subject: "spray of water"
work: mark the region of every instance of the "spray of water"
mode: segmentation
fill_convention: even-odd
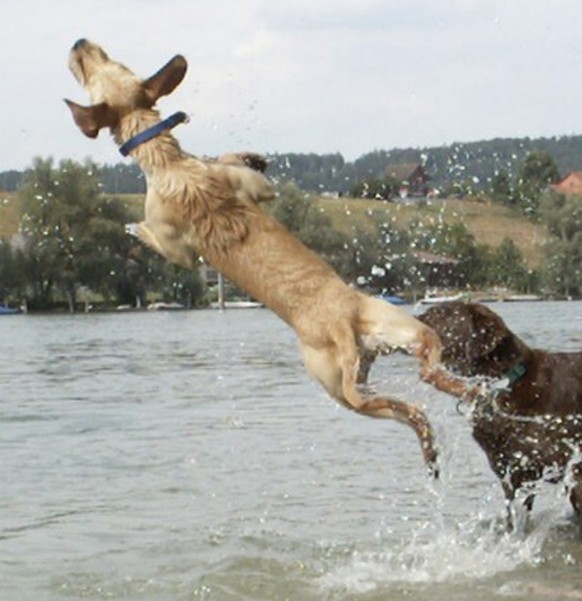
[[[321,575],[319,583],[324,591],[334,594],[339,591],[352,595],[364,594],[375,590],[422,587],[432,585],[461,586],[464,590],[478,582],[514,579],[520,584],[522,573],[555,559],[550,551],[552,536],[563,520],[567,504],[563,487],[541,482],[536,491],[539,495],[533,514],[529,516],[519,501],[513,509],[514,529],[509,531],[498,482],[493,481],[494,488],[483,490],[481,498],[473,500],[475,507],[464,507],[463,513],[468,519],[459,522],[458,506],[451,512],[451,500],[455,494],[455,478],[446,475],[455,470],[454,459],[459,453],[452,447],[440,455],[444,462],[443,477],[439,482],[427,482],[425,493],[434,512],[428,517],[410,522],[411,529],[394,536],[394,532],[378,534],[379,544],[361,546],[333,560],[333,564]],[[572,465],[581,459],[576,452],[572,458]],[[455,447],[455,440],[447,440],[446,446]],[[565,556],[557,559],[566,563],[573,560]],[[467,486],[472,486],[465,474],[463,478]],[[500,592],[497,584],[493,584],[495,590]]]
[[[401,540],[399,544],[392,543],[382,550],[370,551],[354,551],[342,564],[338,564],[321,578],[320,584],[325,589],[340,589],[352,593],[364,593],[389,584],[428,584],[447,583],[462,584],[488,578],[526,566],[534,566],[543,561],[543,546],[551,527],[552,520],[543,519],[526,535],[522,532],[499,532],[498,522],[490,522],[488,526],[476,520],[459,525],[427,523],[421,525],[413,532],[408,540]]]

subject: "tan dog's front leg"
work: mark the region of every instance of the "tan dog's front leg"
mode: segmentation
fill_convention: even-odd
[[[165,256],[164,252],[155,236],[144,221],[137,223],[125,224],[125,232],[130,235],[138,238],[142,242],[154,250],[161,255]]]
[[[173,244],[166,244],[166,248],[160,243],[158,238],[144,220],[139,223],[126,224],[125,231],[129,234],[136,237],[142,242],[169,261],[177,264],[187,269],[192,269],[195,267],[198,255],[192,252],[186,244],[181,244],[176,238],[172,239]]]

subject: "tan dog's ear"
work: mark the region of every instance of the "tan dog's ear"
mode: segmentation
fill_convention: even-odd
[[[188,67],[186,59],[182,55],[177,55],[152,76],[143,82],[145,92],[152,105],[152,107],[161,96],[168,95],[180,84],[184,77]]]
[[[75,122],[78,127],[87,137],[96,138],[100,130],[104,127],[109,127],[113,124],[110,114],[109,108],[106,103],[102,103],[88,107],[77,104],[69,100],[64,100],[71,110]]]

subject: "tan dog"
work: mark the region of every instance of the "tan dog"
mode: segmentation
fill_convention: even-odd
[[[176,56],[150,78],[142,80],[121,64],[112,60],[100,47],[86,40],[79,40],[70,52],[70,69],[90,96],[93,105],[86,107],[67,101],[77,125],[88,137],[95,137],[102,128],[108,127],[117,143],[137,161],[146,176],[145,220],[136,226],[136,233],[140,239],[169,260],[188,268],[195,268],[200,256],[253,297],[264,303],[296,331],[307,370],[339,402],[350,409],[370,417],[395,419],[412,427],[420,440],[425,460],[431,467],[436,458],[431,429],[424,412],[411,405],[388,397],[362,396],[356,385],[365,383],[370,364],[376,355],[401,350],[413,354],[421,361],[421,377],[440,389],[458,395],[463,393],[464,385],[440,368],[441,342],[433,330],[385,301],[369,297],[347,286],[328,265],[261,209],[257,204],[275,197],[272,188],[261,174],[245,165],[205,161],[184,152],[175,138],[165,129],[143,143],[132,146],[135,136],[160,123],[160,115],[153,107],[160,97],[171,93],[184,77],[188,65],[183,57]],[[240,159],[229,157],[228,161],[240,164]]]

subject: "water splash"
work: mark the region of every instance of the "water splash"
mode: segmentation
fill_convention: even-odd
[[[498,523],[494,521],[484,524],[476,520],[456,526],[442,526],[432,523],[423,524],[413,532],[408,540],[402,539],[396,546],[392,540],[389,547],[373,551],[356,549],[322,576],[319,583],[323,590],[340,590],[352,594],[361,594],[392,585],[466,584],[472,581],[479,581],[526,567],[534,567],[543,562],[543,547],[551,528],[552,520],[543,519],[526,535],[519,533],[500,532]]]
[[[509,579],[521,585],[523,577],[526,583],[532,579],[531,569],[535,571],[551,562],[569,565],[580,561],[563,552],[561,544],[556,545],[555,533],[563,524],[567,504],[562,487],[541,481],[535,511],[530,516],[521,505],[514,508],[515,531],[507,531],[505,509],[503,505],[498,482],[494,481],[489,490],[483,489],[482,495],[473,499],[473,510],[466,506],[465,517],[459,521],[459,508],[455,502],[460,477],[466,486],[471,486],[469,474],[458,474],[460,467],[457,462],[456,436],[447,441],[441,432],[438,439],[445,444],[441,458],[444,468],[441,480],[426,482],[425,498],[433,508],[430,516],[411,518],[408,530],[380,532],[373,545],[364,542],[349,549],[337,550],[318,580],[321,589],[335,598],[337,593],[356,596],[371,593],[376,600],[378,593],[423,590],[428,586],[439,585],[443,591],[443,598],[449,598],[445,592],[455,590],[466,592],[469,587],[483,584],[488,593],[499,590],[499,581]]]

